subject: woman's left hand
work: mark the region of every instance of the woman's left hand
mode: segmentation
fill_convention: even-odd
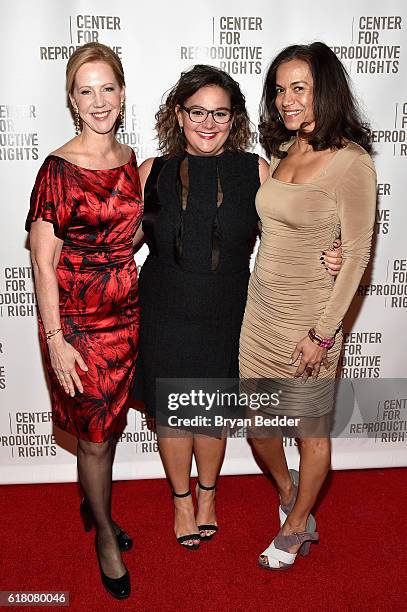
[[[317,379],[322,363],[328,370],[329,364],[327,358],[327,349],[319,347],[318,345],[311,341],[307,335],[297,344],[291,358],[291,364],[294,364],[298,359],[301,356],[300,362],[294,376],[295,378],[302,377],[303,383],[311,376]]]
[[[323,252],[321,258],[321,262],[325,267],[328,273],[332,276],[336,277],[339,273],[341,269],[342,265],[342,253],[341,242],[339,239],[335,239],[332,250]]]

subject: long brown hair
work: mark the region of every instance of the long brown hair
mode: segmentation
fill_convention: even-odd
[[[212,66],[199,64],[186,71],[182,72],[179,80],[170,90],[155,116],[156,120],[156,129],[160,151],[166,156],[171,157],[175,155],[184,153],[187,142],[179,127],[175,107],[184,105],[185,101],[197,92],[200,88],[210,85],[216,85],[225,90],[230,96],[234,119],[230,133],[225,145],[225,150],[236,151],[245,151],[248,147],[251,135],[250,128],[250,122],[246,108],[245,99],[238,83],[224,71]]]
[[[322,42],[315,42],[309,45],[293,45],[285,48],[273,60],[266,75],[260,107],[260,142],[268,156],[284,157],[287,153],[280,151],[281,144],[289,140],[293,135],[279,118],[279,114],[275,105],[276,93],[276,75],[278,67],[284,62],[296,59],[304,61],[309,65],[313,79],[313,106],[315,126],[312,132],[304,132],[305,123],[299,130],[300,137],[306,139],[315,151],[342,148],[345,142],[351,140],[357,143],[370,153],[372,148],[370,128],[361,118],[357,102],[351,90],[347,71],[334,52]]]

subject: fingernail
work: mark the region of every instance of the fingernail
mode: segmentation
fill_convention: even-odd
[[[322,251],[322,255],[325,255],[326,254],[325,251]]]
[[[324,260],[324,257],[322,256],[321,255],[320,260]]]
[[[328,270],[328,267],[325,267],[326,270]]]
[[[321,262],[321,265],[325,265],[325,261],[323,259]]]

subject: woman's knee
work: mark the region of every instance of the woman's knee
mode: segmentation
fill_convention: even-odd
[[[253,447],[257,450],[261,450],[265,451],[265,450],[278,448],[282,446],[282,437],[272,436],[259,436],[257,435],[250,438],[250,441]]]
[[[330,438],[326,437],[319,438],[311,437],[306,437],[304,438],[300,438],[299,441],[300,450],[308,451],[322,455],[329,455],[331,450],[331,443]]]
[[[78,450],[79,452],[88,456],[100,457],[105,455],[111,452],[112,440],[110,439],[100,443],[91,442],[86,440],[78,439]]]

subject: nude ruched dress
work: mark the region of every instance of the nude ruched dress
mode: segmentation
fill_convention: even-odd
[[[281,405],[265,411],[289,416],[318,417],[330,413],[333,405],[333,384],[323,384],[335,378],[342,340],[341,327],[342,320],[349,307],[369,259],[375,214],[376,196],[376,177],[373,162],[365,150],[351,141],[343,148],[338,150],[323,171],[307,184],[288,183],[272,178],[280,159],[272,159],[269,177],[260,188],[256,197],[256,207],[262,223],[262,232],[260,245],[249,284],[248,296],[240,340],[240,375],[242,379],[274,379],[282,389],[284,400]],[[317,380],[310,379],[305,383],[293,377],[299,363],[290,364],[292,353],[298,341],[305,337],[312,326],[321,337],[335,337],[335,344],[328,352],[329,369],[322,366]],[[320,259],[322,252],[330,249],[335,238],[341,235],[344,263],[336,280],[328,274]],[[284,146],[286,151],[291,141]]]

